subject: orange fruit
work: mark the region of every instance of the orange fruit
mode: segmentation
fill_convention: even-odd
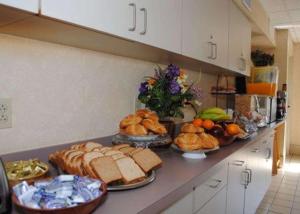
[[[205,120],[204,120],[202,124],[202,125],[204,128],[209,130],[213,128],[214,126],[214,122],[211,120],[207,120],[209,119]]]
[[[194,119],[193,121],[193,125],[197,127],[201,127],[203,122],[202,119],[198,118],[199,119]]]
[[[240,127],[236,124],[229,124],[228,126],[227,124],[226,131],[229,135],[236,135],[240,133],[241,132]]]

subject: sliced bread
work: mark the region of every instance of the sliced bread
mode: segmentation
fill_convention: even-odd
[[[107,184],[112,183],[110,182],[121,180],[122,178],[122,176],[118,167],[116,163],[113,159],[112,157],[108,156],[103,156],[105,157],[101,157],[93,159],[90,164],[94,172],[97,176],[99,178],[105,182]]]
[[[145,174],[135,162],[130,158],[128,157],[124,157],[126,158],[121,158],[116,160],[116,163],[122,175],[123,181],[126,184],[131,183],[135,181],[139,180],[145,177]]]
[[[120,145],[116,145],[112,147],[114,150],[120,150],[121,148],[130,147],[130,145],[128,144],[118,144]]]
[[[103,147],[101,144],[93,142],[87,142],[84,147],[84,150],[87,152],[89,152],[96,148],[100,148],[99,149]]]
[[[96,151],[92,151],[92,152],[85,153],[82,158],[82,166],[84,169],[84,170],[87,174],[88,175],[93,178],[97,178],[97,176],[94,172],[90,165],[90,163],[93,159],[105,156],[101,153]]]
[[[114,150],[109,150],[103,154],[106,156],[112,156],[118,154],[125,154],[123,152]]]
[[[136,149],[132,147],[124,147],[126,148],[121,148],[120,151],[124,153],[126,155],[130,153],[132,151]]]
[[[142,168],[144,172],[148,173],[151,170],[155,168],[156,168],[162,164],[162,160],[153,152],[149,149],[144,149],[144,150],[137,152],[132,155],[132,157],[137,164]]]

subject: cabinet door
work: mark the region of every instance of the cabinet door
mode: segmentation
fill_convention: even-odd
[[[193,192],[191,192],[183,198],[176,202],[171,206],[162,212],[161,214],[192,214],[193,212]]]
[[[245,155],[244,153],[240,151],[232,156],[229,161],[228,175],[227,196],[227,202],[226,213],[231,214],[242,214],[244,211],[245,188],[245,179],[243,175],[244,172],[246,168],[246,160],[244,159]]]
[[[253,214],[256,210],[265,193],[265,166],[264,153],[265,155],[264,149],[262,146],[262,142],[260,141],[247,148],[248,154],[247,153],[248,159],[247,169],[250,170],[250,178],[249,183],[246,190],[245,199],[245,213]]]
[[[39,0],[20,0],[16,1],[8,0],[0,0],[0,4],[1,4],[12,7],[23,10],[37,14],[39,10]]]
[[[272,167],[273,159],[272,161],[273,155],[273,148],[274,134],[271,134],[267,139],[263,141],[264,155],[265,173],[265,190],[266,192],[271,183],[272,179]]]
[[[127,0],[91,0],[87,1],[83,0],[42,0],[41,9],[42,15],[85,27],[122,37],[135,40],[136,29],[129,30],[130,28],[134,28],[135,16],[137,12],[137,6],[135,1]]]
[[[217,0],[184,0],[182,8],[182,54],[199,60],[217,65],[226,68],[228,64],[228,58],[227,60],[228,50],[229,7],[229,1],[225,0],[221,1]]]
[[[216,194],[206,205],[199,210],[196,214],[225,214],[226,212],[226,187],[222,187],[224,188]]]
[[[237,6],[230,0],[230,8],[229,31],[229,55],[228,53],[229,61],[229,69],[245,75],[250,75],[250,65],[251,43],[251,27],[249,22],[247,19]]]
[[[177,53],[181,53],[181,18],[182,0],[144,0],[140,1],[137,1],[138,10],[137,14],[137,29],[138,41],[153,46],[167,50]]]

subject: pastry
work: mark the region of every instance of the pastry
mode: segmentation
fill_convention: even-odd
[[[130,125],[134,125],[139,124],[142,120],[143,119],[139,116],[133,115],[129,115],[123,119],[122,120],[120,123],[120,125],[119,125],[121,129],[123,129],[129,126]]]
[[[136,111],[136,115],[142,117],[144,119],[150,119],[156,122],[160,121],[159,120],[159,118],[156,113],[151,111],[147,109],[140,109]]]
[[[143,136],[148,134],[146,133],[148,133],[146,128],[143,126],[139,124],[134,124],[136,125],[130,125],[126,127],[125,132],[127,135],[138,136]]]
[[[161,124],[150,119],[144,119],[142,122],[143,126],[149,130],[157,134],[162,135],[167,133],[167,131],[165,127]]]
[[[189,123],[185,123],[181,128],[181,132],[186,133],[203,133],[204,131],[204,129],[200,127],[196,127],[195,125]]]
[[[203,148],[201,140],[197,134],[191,133],[181,133],[175,140],[174,142],[179,148],[183,150],[190,151],[197,150]]]
[[[217,145],[218,147],[218,140],[214,137],[212,135],[204,133],[203,133],[199,135],[200,139],[201,139],[203,148],[206,149],[212,149],[216,147]]]

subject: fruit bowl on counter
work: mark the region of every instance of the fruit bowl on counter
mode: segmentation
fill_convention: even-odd
[[[239,126],[230,120],[231,118],[230,116],[226,114],[226,112],[222,109],[214,107],[215,108],[212,108],[206,109],[198,114],[197,117],[199,117],[194,120],[195,125],[199,125],[203,127],[207,133],[211,134],[213,136],[218,139],[220,147],[232,144],[241,132],[243,132]]]

